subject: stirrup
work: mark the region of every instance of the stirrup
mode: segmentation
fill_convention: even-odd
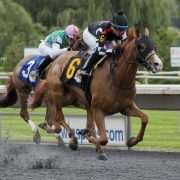
[[[90,74],[83,70],[82,71],[81,69],[80,74],[86,76],[90,76]]]

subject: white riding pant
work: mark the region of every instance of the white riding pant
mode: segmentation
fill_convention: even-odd
[[[48,55],[53,59],[67,51],[67,48],[60,49],[59,46],[59,44],[53,44],[52,47],[48,46],[46,42],[44,41],[42,41],[39,46],[39,50],[42,55],[44,56],[48,56]]]
[[[83,38],[84,42],[88,45],[90,51],[94,51],[95,48],[98,47],[97,38],[91,34],[88,30],[88,28],[86,28],[83,32]]]
[[[88,46],[90,50],[90,52],[93,52],[95,49],[96,48],[100,47],[99,46],[98,41],[97,43],[98,39],[88,31],[88,28],[86,28],[83,33],[83,39],[84,41]],[[115,41],[111,41],[109,42],[105,42],[104,47],[104,48],[108,50],[112,50],[115,43],[116,45],[116,42]]]

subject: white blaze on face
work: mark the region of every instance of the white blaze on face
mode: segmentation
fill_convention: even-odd
[[[161,60],[157,54],[156,55],[155,51],[151,51],[153,52],[149,53],[149,60],[147,56],[148,61],[147,59],[147,61],[150,67],[151,67],[151,71],[154,73],[156,73],[162,70],[163,66],[163,64]]]
[[[161,60],[157,54],[155,53],[153,56],[154,62],[153,60],[153,65],[156,71],[157,72],[161,71],[163,67],[163,64]]]

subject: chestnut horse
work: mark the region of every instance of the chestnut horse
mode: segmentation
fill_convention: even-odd
[[[77,52],[66,52],[55,61],[54,61],[47,74],[46,83],[47,97],[46,95],[47,103],[47,118],[57,129],[62,126],[67,128],[72,139],[71,143],[76,144],[74,132],[67,124],[63,114],[62,107],[70,105],[87,109],[87,130],[85,131],[85,135],[90,143],[95,144],[99,159],[105,159],[107,158],[101,147],[104,146],[108,143],[108,139],[106,133],[104,116],[116,113],[121,113],[130,116],[140,117],[141,121],[141,127],[136,137],[132,137],[126,142],[129,147],[136,145],[138,142],[142,141],[148,121],[148,116],[138,108],[134,101],[134,98],[136,94],[135,81],[137,69],[139,65],[143,65],[146,69],[155,73],[162,69],[162,63],[160,59],[156,54],[153,42],[150,39],[147,34],[139,34],[135,28],[130,28],[128,32],[128,40],[122,44],[123,51],[121,55],[117,55],[117,57],[107,56],[106,60],[97,68],[95,69],[91,78],[90,91],[92,99],[89,105],[88,101],[83,90],[77,87],[63,83],[60,79],[61,76],[66,63],[71,58],[77,54]],[[95,133],[95,125],[96,125],[99,133],[97,137]],[[32,107],[37,105],[32,104]]]
[[[33,58],[33,56],[29,56],[24,58],[18,63],[13,71],[12,75],[10,75],[7,85],[7,94],[3,97],[0,98],[0,107],[8,107],[14,105],[19,99],[20,111],[20,115],[23,120],[30,125],[31,128],[33,133],[33,141],[36,143],[40,143],[40,134],[38,128],[38,127],[31,119],[28,110],[28,100],[29,96],[34,88],[33,89],[32,85],[27,83],[23,81],[19,78],[20,71],[22,67],[26,62],[32,58]],[[81,39],[78,39],[74,44],[72,48],[72,50],[82,50],[87,49],[87,47]],[[46,71],[49,69],[47,68],[46,67],[44,74],[46,77]],[[51,131],[50,133],[56,133],[55,131]],[[39,126],[41,127],[41,123]],[[56,60],[55,58],[54,62]],[[51,65],[50,63],[49,67]]]

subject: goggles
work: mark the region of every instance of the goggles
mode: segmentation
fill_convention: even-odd
[[[124,26],[113,24],[111,25],[116,29],[123,31],[127,29],[128,27],[129,26]]]

